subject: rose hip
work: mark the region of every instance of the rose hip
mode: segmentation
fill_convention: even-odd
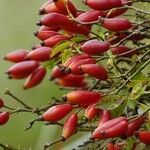
[[[99,110],[100,109],[96,108],[96,104],[92,104],[90,105],[89,105],[87,109],[85,111],[85,117],[89,120],[91,120],[96,117],[97,114],[98,116]]]
[[[110,46],[108,42],[103,42],[96,39],[92,40],[90,40],[86,42],[81,46],[81,50],[86,53],[89,54],[94,55],[98,55],[102,54],[102,53],[107,51],[108,49],[109,51]]]
[[[97,64],[84,64],[80,66],[80,70],[84,73],[89,74],[87,75],[91,76],[100,80],[107,80],[108,79],[108,75],[106,69],[103,67]]]
[[[71,114],[68,118],[64,124],[63,128],[62,137],[65,139],[67,139],[75,133],[77,129],[78,119],[78,118],[77,114]]]
[[[103,94],[92,91],[80,90],[76,90],[78,91],[73,91],[67,94],[66,95],[64,98],[65,99],[72,104],[75,104],[87,106],[91,104],[95,103],[101,100],[102,99],[102,95]]]
[[[85,0],[84,3],[93,9],[98,10],[106,10],[118,7],[124,6],[124,4],[122,0]]]
[[[59,43],[60,42],[65,41],[63,40],[68,40],[71,38],[68,36],[60,35],[57,35],[53,36],[45,40],[40,44],[43,46],[52,47]]]
[[[4,55],[4,59],[9,61],[17,63],[17,62],[21,62],[27,60],[26,55],[27,57],[28,51],[27,50],[21,49],[19,50],[18,50],[8,53],[5,57]]]
[[[50,108],[42,115],[42,119],[45,121],[52,122],[56,122],[60,120],[65,117],[68,113],[72,111],[73,108],[72,105],[68,104],[59,104],[61,105],[56,105]]]
[[[45,68],[41,67],[40,67],[36,69],[27,79],[23,86],[24,89],[28,89],[34,87],[39,84],[40,84],[44,77],[46,73],[46,72]]]
[[[123,31],[130,29],[132,26],[131,22],[129,20],[121,18],[116,18],[118,17],[114,18],[107,18],[109,19],[105,18],[100,18],[100,22],[105,29],[116,32]]]
[[[11,76],[11,75],[14,76],[21,76],[28,75],[34,71],[39,65],[40,64],[36,61],[22,61],[24,62],[20,62],[15,64],[10,68],[8,70],[6,73]]]
[[[27,58],[30,60],[41,61],[45,61],[50,59],[51,55],[51,48],[49,47],[42,47],[35,49],[35,50],[30,52],[29,54],[28,52]]]
[[[1,112],[0,115],[0,125],[3,125],[7,123],[9,119],[9,113],[7,112]]]

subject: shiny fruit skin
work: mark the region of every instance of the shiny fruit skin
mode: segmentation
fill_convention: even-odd
[[[103,67],[97,64],[84,64],[80,66],[80,70],[84,73],[89,74],[87,75],[91,76],[100,80],[107,80],[108,79],[108,75],[106,69]]]
[[[110,120],[111,118],[111,114],[109,110],[101,110],[100,113],[100,119],[98,123],[98,126],[100,126],[104,123]]]
[[[28,53],[28,51],[23,49],[19,49],[21,50],[17,50],[9,53],[5,56],[4,55],[4,59],[9,61],[17,63],[20,62],[27,60],[26,57]]]
[[[150,131],[138,131],[140,132],[136,133],[136,135],[140,141],[144,143],[145,144],[150,145]]]
[[[60,35],[58,32],[46,30],[44,31],[37,31],[35,34],[36,37],[41,40],[45,40],[56,35]]]
[[[21,76],[28,75],[34,71],[39,65],[40,64],[36,61],[22,61],[24,62],[20,62],[15,64],[10,68],[8,69],[7,74],[11,76],[12,75],[17,76]]]
[[[145,120],[143,116],[141,116],[137,118],[133,120],[133,121],[129,123],[128,128],[125,134],[126,137],[129,137],[133,135],[135,131],[139,129],[142,125],[142,123],[143,125]]]
[[[79,61],[71,63],[68,67],[70,68],[72,74],[79,75],[85,74],[84,73],[80,68],[81,65],[86,64],[95,64],[96,63],[94,59],[90,58],[86,59],[80,59]]]
[[[64,139],[67,139],[73,135],[76,131],[77,130],[78,118],[77,114],[71,114],[65,122],[63,127],[62,136]]]
[[[72,111],[73,108],[72,105],[68,104],[59,104],[61,105],[56,105],[48,109],[42,116],[43,120],[45,121],[52,122],[56,122],[60,120],[65,117],[68,113]]]
[[[51,48],[49,47],[42,47],[35,49],[36,50],[29,52],[31,53],[28,53],[27,57],[29,60],[40,61],[46,61],[50,59],[51,58],[50,54],[51,56]]]
[[[68,13],[65,5],[64,0],[57,0],[55,3],[55,4],[58,9],[59,11],[60,9],[60,12],[66,15],[68,15]],[[78,16],[77,15],[77,10],[74,5],[70,0],[67,0],[67,5],[69,10],[74,17]]]
[[[125,31],[131,28],[132,26],[131,22],[126,19],[120,18],[116,18],[118,17],[114,18],[109,18],[107,19],[108,18],[104,19],[101,20],[100,18],[100,22],[101,22],[103,27],[108,30],[111,31],[117,32],[121,31]]]
[[[88,106],[89,105],[97,102],[101,100],[102,99],[102,95],[103,94],[92,91],[76,90],[78,91],[73,91],[67,94],[66,93],[66,98],[69,103],[73,104],[84,105]]]
[[[92,104],[90,105],[89,105],[87,109],[85,111],[85,117],[89,120],[91,120],[96,117],[97,114],[98,116],[99,110],[100,109],[96,108],[96,104]]]
[[[49,47],[53,47],[54,46],[60,42],[65,40],[69,40],[70,38],[70,37],[62,35],[56,35],[54,36],[53,36],[43,41],[42,45]]]
[[[110,47],[109,43],[105,42],[102,42],[96,39],[92,40],[90,40],[86,42],[81,46],[81,50],[86,53],[92,55],[99,55],[107,51],[107,49],[108,51]]]
[[[72,57],[67,59],[65,63],[63,65],[67,67],[72,63],[76,62],[82,59],[87,59],[91,57],[87,54],[77,54],[73,56]]]
[[[93,9],[103,11],[101,10],[106,10],[111,9],[116,7],[120,7],[124,5],[122,1],[123,0],[85,0],[85,4],[89,6],[89,7]]]
[[[46,15],[42,18],[41,18],[40,22],[36,23],[39,25],[43,25],[45,26],[52,27],[58,25],[66,24],[66,23],[70,22],[67,16],[64,15],[59,13],[51,13]]]
[[[1,112],[0,115],[0,125],[3,125],[7,123],[9,119],[9,113],[7,112]]]
[[[102,139],[100,140],[104,139],[118,137],[124,135],[126,133],[128,126],[128,122],[126,118],[124,117],[117,117],[119,118],[112,119],[104,123],[100,126],[98,126],[92,134],[92,138],[95,139]]]
[[[27,89],[32,88],[36,86],[41,83],[41,82],[45,76],[46,75],[46,71],[45,68],[41,67],[38,68],[33,72],[32,73],[27,79],[23,86],[24,89]]]
[[[59,79],[56,80],[56,83],[63,86],[68,87],[84,87],[88,84],[84,81],[84,76],[80,75],[68,74],[64,76],[59,78]]]
[[[100,11],[92,10],[88,10],[90,11],[87,11],[79,15],[79,16],[75,19],[81,22],[90,22],[98,20],[99,16],[104,16],[104,13]]]

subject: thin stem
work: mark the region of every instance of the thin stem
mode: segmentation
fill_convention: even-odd
[[[26,108],[29,109],[33,109],[31,107],[18,98],[14,95],[7,89],[5,92],[5,94],[9,95],[11,97],[22,105]]]
[[[29,130],[34,124],[34,123],[38,121],[42,121],[42,117],[38,117],[40,118],[34,119],[34,120],[30,122],[29,126],[25,128],[25,130]]]
[[[8,145],[3,145],[5,144],[0,143],[0,147],[1,147],[5,150],[22,150],[20,149],[14,148]]]
[[[150,15],[150,12],[145,11],[132,6],[130,6],[126,5],[125,7],[129,9],[132,9],[137,11],[138,12],[144,13],[145,14]]]
[[[135,73],[130,76],[119,88],[115,93],[117,94],[131,79],[141,71],[150,63],[150,59],[148,60],[136,71],[135,72]]]
[[[60,142],[63,142],[65,140],[62,136],[62,138],[54,142],[45,144],[43,147],[43,150],[45,150],[54,145]]]

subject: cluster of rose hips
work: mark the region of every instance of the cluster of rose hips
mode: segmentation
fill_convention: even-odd
[[[141,141],[146,144],[150,144],[150,132],[144,131],[135,132],[145,123],[145,116],[143,115],[137,117],[129,121],[126,117],[121,117],[113,118],[109,110],[104,110],[96,108],[96,103],[101,101],[104,96],[102,93],[89,90],[84,77],[89,76],[100,80],[107,81],[108,77],[108,72],[106,68],[99,64],[97,62],[94,56],[103,56],[103,54],[110,50],[113,55],[118,55],[130,51],[129,47],[122,45],[114,45],[131,34],[134,24],[127,19],[118,17],[128,10],[123,6],[127,5],[128,6],[132,5],[132,1],[122,0],[84,0],[84,4],[90,7],[91,9],[87,11],[78,11],[74,4],[69,0],[48,0],[40,9],[39,14],[43,16],[36,25],[41,26],[38,31],[33,34],[42,41],[40,45],[35,46],[31,52],[23,49],[12,52],[5,56],[6,60],[17,63],[8,69],[7,73],[10,78],[19,79],[27,78],[27,79],[23,87],[26,89],[31,88],[39,84],[43,79],[46,73],[46,69],[47,69],[51,60],[55,61],[59,60],[58,62],[51,71],[51,79],[56,81],[60,85],[66,87],[75,87],[80,89],[68,93],[63,99],[63,104],[59,104],[51,107],[37,119],[41,121],[56,122],[61,120],[73,110],[80,109],[85,109],[85,116],[89,122],[99,115],[100,119],[97,123],[97,127],[92,131],[91,140],[102,140],[110,138],[123,137],[127,138],[136,135],[139,139]],[[78,130],[79,127],[78,110],[77,113],[73,112],[64,123],[62,135],[64,141],[71,136]],[[102,27],[109,33],[105,38],[101,40],[97,37],[92,36],[93,34],[93,24],[97,24]],[[67,41],[72,41],[65,47],[68,51],[72,51],[72,56],[66,59],[65,62],[62,62],[62,56],[64,51],[60,48],[57,53],[54,54],[54,49],[61,44],[65,43]],[[85,39],[75,43],[72,39],[78,34],[82,35]],[[129,40],[140,40],[145,37],[135,33]],[[121,149],[112,143],[108,143],[108,150],[116,150]],[[134,53],[130,53],[123,56],[131,57]],[[50,145],[45,145],[45,150],[48,146]],[[87,90],[84,90],[85,86]],[[120,7],[123,8],[116,9]]]

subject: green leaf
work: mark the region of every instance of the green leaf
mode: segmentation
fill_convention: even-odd
[[[130,99],[135,100],[137,100],[144,92],[147,86],[147,84],[143,82],[139,81],[141,82],[138,83],[134,86],[130,95]]]
[[[124,148],[122,149],[125,150],[132,150],[133,145],[136,141],[135,137],[131,137],[126,140],[126,144]]]
[[[78,43],[86,40],[86,37],[83,35],[78,34],[76,35],[72,38],[71,39],[72,42]]]
[[[143,112],[147,111],[150,107],[150,106],[142,103],[141,104],[140,102],[139,107]]]
[[[101,30],[99,33],[98,31],[98,36],[102,38],[101,39],[105,40],[103,39],[105,39],[105,35]]]
[[[127,103],[128,107],[134,110],[137,105],[137,101],[130,99],[128,99]]]
[[[51,69],[58,64],[61,60],[60,58],[55,58],[57,59],[52,59],[48,61],[45,61],[42,65],[46,68]]]
[[[65,61],[66,62],[67,59],[73,55],[72,52],[72,50],[71,49],[67,49],[63,51],[62,58],[62,65]]]
[[[127,104],[127,100],[124,100],[121,105],[120,105],[112,110],[111,112],[112,116],[116,117],[122,115],[124,111]]]
[[[60,52],[65,49],[69,48],[69,47],[71,43],[70,41],[64,41],[58,44],[52,49],[52,53],[51,57],[52,57]]]
[[[103,98],[97,105],[98,108],[108,110],[112,110],[123,104],[124,101],[122,97],[118,95],[115,95],[111,94],[113,95],[108,95]]]
[[[132,80],[133,81],[129,83],[129,87],[133,87],[137,84],[141,82],[145,82],[150,83],[150,79],[148,77],[141,73],[137,74]]]

